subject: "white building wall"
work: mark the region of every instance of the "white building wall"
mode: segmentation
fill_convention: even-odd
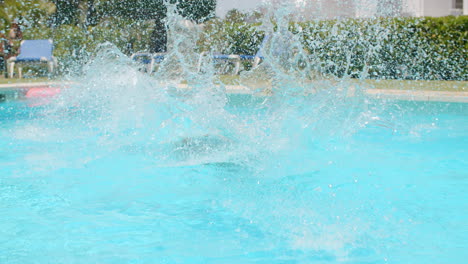
[[[378,2],[375,0],[356,0],[356,17],[372,17],[377,15]]]
[[[293,8],[296,8],[297,19],[325,18],[342,17],[371,17],[377,15],[385,15],[383,11],[393,10],[398,11],[387,15],[392,15],[400,12],[400,15],[421,17],[424,16],[445,16],[453,14],[455,0],[218,0],[216,13],[220,17],[224,17],[226,12],[234,8],[244,11],[251,11],[263,4],[277,7],[281,5],[280,3],[286,3]],[[463,0],[463,14],[468,16],[468,0]],[[396,5],[403,7],[399,10],[397,10]]]
[[[285,8],[297,15],[293,19],[300,20],[305,20],[313,18],[323,18],[346,17],[352,17],[356,16],[355,2],[361,1],[371,3],[378,0],[218,0],[216,13],[218,17],[224,17],[227,12],[232,9],[235,8],[245,12],[251,11],[263,4],[270,8],[276,9]]]
[[[431,16],[436,17],[452,15],[455,8],[455,1],[451,0],[406,0],[404,8],[404,13],[409,15],[418,17],[425,16]],[[468,0],[463,0],[463,5],[465,11],[468,6]],[[465,15],[468,10],[463,12]]]
[[[419,17],[424,16],[424,0],[406,0],[405,4],[404,2],[403,13],[406,15],[410,16],[414,16]]]
[[[298,13],[301,13],[303,19],[307,20],[308,19],[318,18],[329,19],[339,17],[356,17],[356,10],[355,6],[356,4],[356,0],[295,0],[298,8]]]
[[[425,0],[424,3],[424,16],[435,16],[433,17],[446,16],[451,15],[452,5],[452,1],[450,0]]]

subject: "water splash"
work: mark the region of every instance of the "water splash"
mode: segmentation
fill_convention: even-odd
[[[288,5],[276,10],[270,9],[261,24],[261,30],[270,38],[263,48],[264,61],[257,68],[242,72],[237,82],[239,86],[251,87],[252,96],[246,97],[252,110],[246,112],[233,105],[236,95],[229,95],[230,88],[219,82],[212,65],[208,65],[199,73],[197,66],[199,56],[197,43],[202,35],[200,28],[186,23],[176,11],[175,5],[168,4],[167,9],[168,45],[169,51],[165,59],[157,68],[154,74],[149,75],[139,71],[139,66],[110,43],[101,44],[96,51],[96,55],[85,65],[82,77],[73,79],[74,84],[45,109],[46,118],[60,122],[71,116],[91,133],[98,133],[98,144],[111,151],[118,149],[137,149],[155,155],[155,161],[169,158],[188,163],[238,162],[258,168],[261,160],[270,158],[272,153],[280,158],[285,153],[301,149],[304,141],[329,140],[348,136],[372,122],[381,110],[371,106],[371,102],[361,94],[359,85],[352,85],[348,76],[339,78],[316,73],[320,63],[315,55],[307,53],[302,41],[304,32],[296,28],[297,33],[293,34],[290,29],[290,18],[294,12]],[[363,69],[362,76],[367,75],[367,69]]]
[[[106,223],[139,221],[149,225],[142,230],[128,231],[143,244],[162,244],[150,253],[136,254],[140,257],[154,256],[154,251],[179,256],[183,251],[188,260],[197,263],[196,256],[232,260],[247,259],[296,261],[302,263],[317,261],[333,263],[362,262],[383,263],[392,252],[406,253],[401,247],[416,237],[410,234],[414,210],[398,210],[398,203],[420,205],[412,195],[426,197],[409,186],[402,187],[394,182],[408,174],[392,172],[383,160],[390,156],[396,168],[395,157],[383,150],[367,153],[365,142],[357,142],[352,136],[383,126],[391,133],[402,124],[397,118],[384,118],[385,103],[377,103],[364,95],[362,85],[352,78],[364,79],[371,74],[372,64],[357,73],[352,69],[350,53],[343,53],[346,65],[344,72],[340,72],[332,60],[323,61],[319,49],[308,55],[302,41],[307,32],[298,28],[290,30],[291,9],[287,7],[269,11],[262,22],[262,31],[271,36],[263,51],[264,60],[258,68],[242,72],[235,84],[252,88],[249,95],[230,94],[231,87],[219,82],[215,67],[209,64],[200,73],[197,68],[199,54],[196,44],[203,34],[198,27],[185,27],[173,6],[168,5],[169,52],[154,74],[141,73],[140,66],[110,43],[100,44],[94,57],[85,65],[82,77],[72,79],[73,84],[40,111],[40,115],[26,125],[20,125],[12,129],[16,141],[49,143],[46,155],[38,155],[43,145],[28,147],[32,154],[25,157],[27,176],[46,175],[40,187],[61,197],[51,199],[53,204],[86,223],[82,229],[93,237],[94,221]],[[366,61],[377,53],[387,33],[377,23],[368,27],[373,39],[364,39],[356,28],[356,43],[348,48],[365,50],[362,58]],[[340,47],[352,32],[341,29],[338,23],[329,37]],[[96,239],[116,252],[128,248],[106,244],[120,231],[108,230],[110,234]],[[72,239],[60,238],[68,243],[90,241],[72,234]],[[330,39],[306,39],[312,47]],[[404,189],[395,202],[392,187]],[[160,231],[156,242],[147,229]],[[57,211],[41,199],[41,207]],[[426,128],[414,127],[410,133],[418,133]],[[48,226],[58,226],[55,222],[44,219]],[[214,250],[222,240],[222,253]],[[67,192],[61,192],[50,186],[63,187]],[[31,219],[42,212],[32,211]],[[226,237],[232,237],[234,242],[225,242]],[[82,213],[74,208],[84,208]]]

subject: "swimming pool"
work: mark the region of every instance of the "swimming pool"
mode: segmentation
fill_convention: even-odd
[[[298,99],[292,96],[268,97],[214,93],[210,97],[191,94],[172,94],[164,89],[164,96],[157,92],[147,104],[123,104],[119,95],[110,99],[97,95],[99,105],[90,96],[75,104],[30,107],[28,100],[0,103],[0,263],[352,263],[461,263],[468,257],[467,224],[467,171],[468,128],[466,104],[432,103],[372,100],[365,98],[327,100],[317,95]],[[139,102],[138,98],[124,96],[127,100]]]

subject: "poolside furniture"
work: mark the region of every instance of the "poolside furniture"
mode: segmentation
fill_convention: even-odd
[[[211,59],[217,62],[231,63],[235,65],[234,66],[233,74],[236,75],[239,73],[242,60],[251,60],[253,69],[258,66],[264,58],[263,53],[263,49],[266,45],[270,38],[270,36],[266,35],[261,43],[257,52],[255,55],[247,55],[243,54],[239,55],[233,54],[228,55],[224,54],[212,54]],[[198,66],[198,71],[201,71],[202,64],[204,59],[210,53],[204,52],[200,54]]]
[[[154,66],[158,63],[160,63],[164,60],[167,53],[153,53],[143,52],[140,52],[132,54],[130,58],[134,61],[136,61],[146,66],[146,71],[151,74],[154,70]]]
[[[213,54],[209,57],[210,53],[206,52],[202,52],[200,55],[197,68],[199,73],[202,69],[202,66],[203,62],[207,56],[213,60],[219,63],[220,62],[227,64],[231,63],[234,64],[234,69],[232,74],[237,75],[240,69],[241,63],[241,57],[238,55],[233,54],[229,55],[221,54]]]
[[[18,56],[9,58],[7,61],[7,69],[9,77],[13,79],[15,63],[18,65],[18,77],[22,79],[22,66],[25,64],[47,64],[49,72],[52,73],[57,65],[57,61],[53,54],[53,41],[49,39],[42,40],[22,40],[20,48],[20,53]]]

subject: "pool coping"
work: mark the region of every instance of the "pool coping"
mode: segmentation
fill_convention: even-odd
[[[51,81],[49,82],[34,82],[20,83],[4,84],[0,84],[0,90],[3,89],[7,90],[14,89],[27,89],[35,87],[40,87],[59,86],[68,85],[72,83],[73,82],[59,81]]]
[[[447,102],[468,103],[468,92],[460,91],[455,92],[447,91],[425,91],[403,90],[379,89],[367,89],[365,91],[366,95],[381,99],[405,100],[408,101],[426,101],[443,102]]]
[[[431,91],[411,90],[383,89],[374,88],[361,90],[362,94],[375,99],[400,100],[408,101],[447,102],[468,103],[468,92],[462,91]],[[17,99],[25,96],[28,91],[33,88],[54,88],[66,86],[74,84],[73,82],[59,81],[53,81],[49,82],[3,84],[0,84],[0,94],[5,94],[10,99]],[[248,86],[238,85],[225,85],[224,88],[228,94],[255,94]],[[347,97],[354,97],[356,94],[356,90],[354,86],[351,86],[347,92]],[[190,87],[186,84],[180,84],[176,86],[179,89],[187,89]],[[268,95],[265,93],[261,93],[259,95]]]

